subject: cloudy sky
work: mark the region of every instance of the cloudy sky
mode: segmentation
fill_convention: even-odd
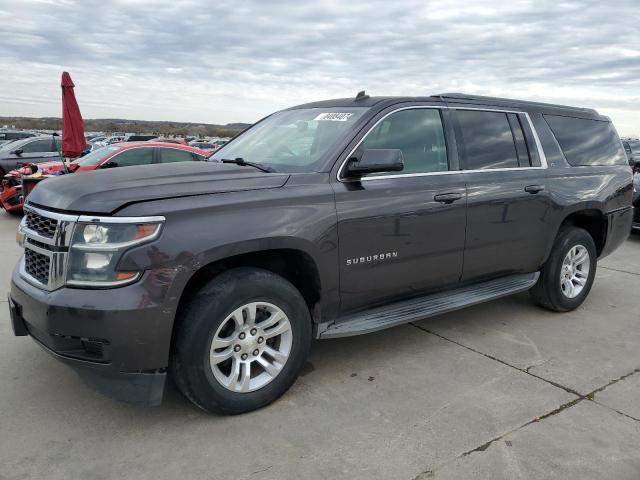
[[[264,1],[49,0],[0,0],[0,115],[60,116],[59,80],[62,69],[71,73],[84,117],[91,118],[111,117],[224,123],[251,122],[276,109],[313,100],[354,95],[361,88],[373,95],[421,95],[455,91],[512,97],[594,107],[612,117],[621,135],[640,135],[640,1],[482,1],[432,2],[422,0]]]

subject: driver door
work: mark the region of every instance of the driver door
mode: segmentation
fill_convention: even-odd
[[[339,181],[334,184],[338,222],[341,310],[343,314],[373,306],[378,303],[420,295],[430,290],[458,284],[461,276],[465,236],[466,190],[464,179],[456,170],[457,161],[454,145],[447,141],[442,113],[439,108],[415,106],[399,109],[384,116],[376,123],[347,158],[359,157],[365,149],[400,149],[403,155],[404,167],[403,171],[368,175],[360,179],[338,176]]]

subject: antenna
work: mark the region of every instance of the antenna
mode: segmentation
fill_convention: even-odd
[[[370,98],[369,95],[366,94],[364,90],[363,90],[359,92],[358,92],[355,98],[355,100],[356,102],[365,100],[369,98]]]

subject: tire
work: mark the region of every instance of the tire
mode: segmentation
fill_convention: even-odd
[[[286,392],[297,378],[307,358],[311,340],[311,319],[308,307],[299,291],[287,280],[269,271],[244,267],[225,271],[211,280],[192,297],[182,312],[174,341],[171,370],[175,382],[183,394],[197,406],[209,412],[234,415],[251,411],[270,404]],[[212,343],[215,339],[217,347],[224,343],[224,347],[215,350]],[[261,365],[269,362],[271,374]],[[269,338],[276,330],[284,332],[275,337]],[[277,320],[275,327],[261,327]],[[255,318],[253,329],[249,320],[253,314]],[[219,358],[228,357],[226,361],[219,362]],[[284,354],[288,354],[288,358],[282,360]]]
[[[547,309],[558,312],[565,312],[573,310],[580,306],[587,296],[593,284],[597,265],[597,253],[594,241],[590,234],[584,229],[572,226],[561,227],[550,255],[542,269],[538,281],[530,291],[532,298],[541,306]],[[585,248],[588,256],[581,266],[563,271],[563,264],[569,253],[576,254],[573,258],[578,259],[582,253]],[[561,275],[570,276],[576,280],[561,281]],[[584,278],[584,284],[578,293],[577,289],[579,280]],[[572,291],[571,286],[567,286],[569,282],[576,289]],[[581,272],[571,276],[572,271]],[[588,266],[588,272],[585,271]]]

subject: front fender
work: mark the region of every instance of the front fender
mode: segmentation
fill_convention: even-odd
[[[338,283],[338,244],[335,207],[333,192],[328,183],[314,183],[273,189],[217,194],[149,202],[127,207],[118,214],[124,216],[163,215],[167,219],[160,237],[152,243],[128,251],[121,260],[118,268],[122,270],[147,270],[162,276],[163,291],[156,294],[164,296],[172,308],[176,308],[188,282],[196,272],[210,264],[234,256],[262,251],[283,249],[300,251],[312,259],[316,266],[322,288],[321,297],[321,310],[328,315],[334,314],[339,306]]]

